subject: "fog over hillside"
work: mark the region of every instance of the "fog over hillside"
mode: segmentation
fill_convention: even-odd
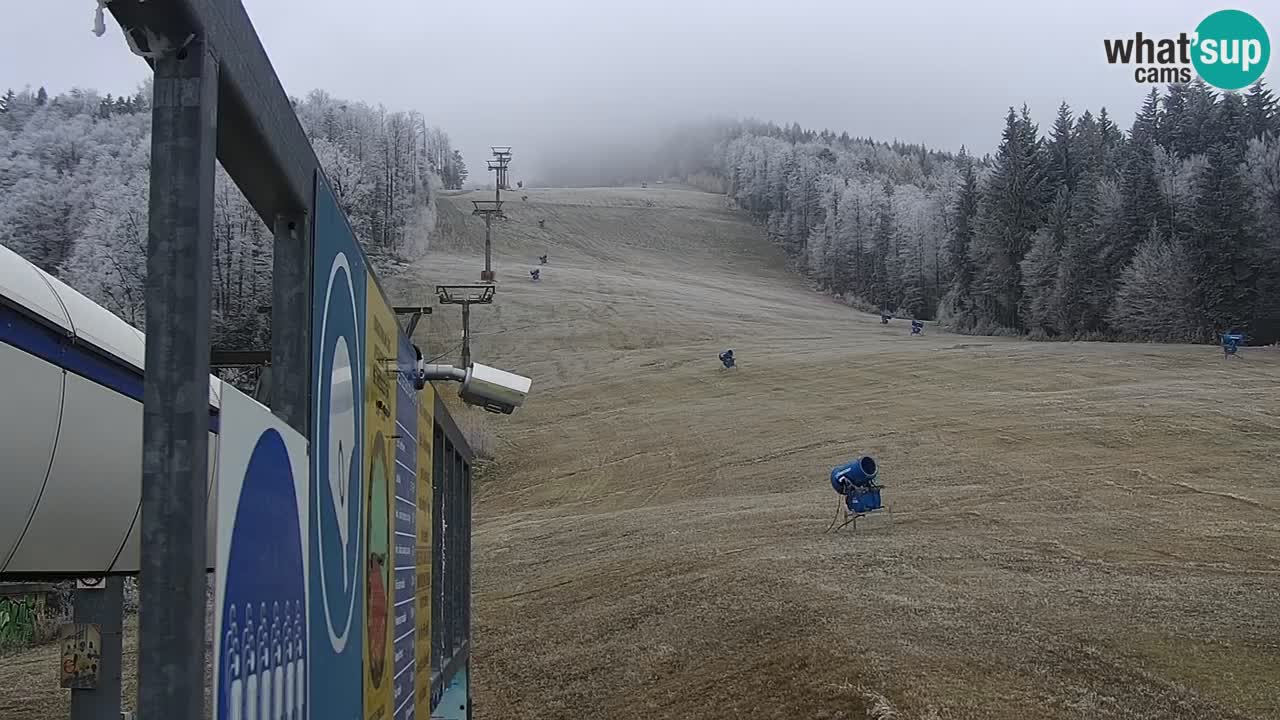
[[[961,4],[930,0],[871,4],[800,0],[784,3],[746,3],[718,0],[581,3],[577,0],[492,0],[480,8],[464,3],[422,3],[417,0],[384,0],[355,9],[346,3],[293,0],[243,0],[289,94],[301,96],[318,87],[340,97],[418,111],[449,130],[468,163],[481,169],[490,144],[512,144],[516,150],[513,179],[546,178],[562,148],[579,143],[588,157],[656,128],[714,117],[753,118],[891,141],[896,140],[957,152],[962,144],[978,156],[995,150],[1005,109],[1027,103],[1040,126],[1048,127],[1060,101],[1076,108],[1108,107],[1118,125],[1128,127],[1148,88],[1134,81],[1131,69],[1107,64],[1102,40],[1141,32],[1156,38],[1191,30],[1214,7],[1190,0],[1149,4],[1089,0],[1073,3],[978,2]],[[0,26],[0,88],[44,85],[55,95],[76,86],[129,95],[146,74],[146,64],[129,52],[114,24],[101,39],[90,32],[94,2],[15,3]],[[1268,28],[1280,27],[1280,5],[1251,0],[1233,5],[1254,13]]]
[[[391,0],[360,9],[358,23],[344,4],[245,1],[286,88],[309,107],[345,97],[381,128],[383,143],[423,189],[413,202],[391,201],[360,222],[365,242],[382,251],[429,236],[430,202],[429,178],[444,188],[488,184],[484,163],[491,143],[514,146],[511,179],[532,186],[611,186],[669,177],[723,193],[756,218],[814,284],[860,307],[943,321],[957,330],[1062,338],[1210,340],[1229,328],[1244,329],[1258,343],[1280,338],[1274,100],[1266,81],[1236,95],[1193,84],[1153,88],[1136,81],[1132,66],[1108,64],[1103,40],[1135,36],[1172,37],[1192,29],[1207,11],[1187,0],[1150,9],[1091,0],[1083,5],[907,3],[835,6],[816,0],[747,6],[722,0],[584,5],[568,0],[536,4],[497,0],[478,13],[468,6]],[[89,32],[93,7],[58,3],[17,7],[0,33],[0,89],[12,87],[20,107],[42,93],[66,108],[88,96],[135,97],[147,66],[127,50],[114,23],[101,39]],[[384,198],[367,157],[350,158],[351,120],[327,118],[318,149],[331,174],[343,175],[362,162],[371,181],[352,190]],[[1271,4],[1251,9],[1265,25],[1280,22]],[[9,162],[29,151],[11,134]],[[23,173],[25,193],[49,171]],[[42,209],[10,226],[40,225]],[[35,55],[43,58],[37,76],[22,70]],[[37,205],[10,197],[8,213]],[[127,142],[142,142],[140,118]],[[333,101],[329,114],[346,112],[346,101]],[[10,133],[30,133],[10,117]],[[92,108],[78,123],[97,124]]]

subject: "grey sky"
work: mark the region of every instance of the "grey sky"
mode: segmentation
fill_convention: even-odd
[[[953,150],[964,144],[979,153],[995,149],[1006,107],[1027,102],[1046,131],[1060,100],[1079,110],[1106,105],[1125,128],[1147,88],[1133,81],[1132,68],[1106,65],[1101,44],[1104,37],[1177,35],[1213,11],[1232,6],[1255,14],[1275,39],[1280,35],[1280,3],[1251,0],[1224,5],[1178,0],[1136,3],[1119,0],[1076,0],[1072,2],[852,2],[848,0],[791,0],[756,3],[739,0],[490,0],[480,3],[415,0],[366,0],[358,12],[351,3],[332,0],[244,0],[287,91],[298,96],[317,86],[341,97],[419,111],[454,137],[479,181],[489,144],[514,145],[513,180],[535,174],[539,149],[632,134],[655,123],[723,114],[750,116],[889,140],[895,138]],[[8,4],[0,31],[0,88],[45,85],[52,93],[79,86],[115,93],[132,92],[148,69],[129,51],[112,19],[103,39],[91,34],[93,0],[50,0]],[[1273,59],[1266,77],[1274,84],[1278,61]]]

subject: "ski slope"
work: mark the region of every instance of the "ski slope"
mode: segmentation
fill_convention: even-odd
[[[475,609],[476,716],[512,718],[854,718],[891,708],[909,718],[1263,718],[1280,716],[1280,652],[1275,632],[1280,610],[1280,415],[1280,352],[1256,349],[1229,363],[1210,347],[1030,342],[944,334],[930,325],[924,337],[910,338],[905,320],[888,325],[809,291],[744,215],[726,209],[723,197],[668,186],[644,189],[521,190],[504,195],[509,221],[495,224],[496,305],[473,310],[474,357],[533,376],[538,391],[519,414],[491,420],[496,459],[477,489]],[[441,199],[442,238],[427,259],[393,281],[405,301],[429,297],[433,284],[473,282],[482,266],[483,224],[468,214],[477,192]],[[825,477],[831,466],[862,453],[877,457],[894,516],[861,522],[858,534],[823,535],[837,503]],[[445,310],[424,330],[441,353],[456,344],[461,319]],[[715,355],[735,348],[740,368],[724,371]],[[543,252],[551,256],[538,284],[527,275]]]
[[[918,338],[808,290],[756,227],[714,195],[667,186],[647,189],[535,189],[505,194],[508,222],[495,224],[496,304],[473,309],[474,358],[533,377],[535,393],[510,417],[457,409],[459,425],[486,428],[496,460],[479,475],[476,491],[474,700],[477,719],[689,720],[886,718],[1007,719],[1227,719],[1280,717],[1280,472],[1280,352],[1251,348],[1229,363],[1215,347],[1042,343],[944,334],[931,326]],[[469,214],[476,193],[440,198],[441,235],[429,256],[384,278],[397,304],[432,303],[434,285],[476,282],[483,264],[483,223]],[[57,689],[57,645],[7,656],[0,666],[0,719],[66,717],[66,692]],[[829,468],[863,452],[877,457],[893,517],[860,521],[858,534],[823,535],[838,500],[827,482]],[[439,307],[419,327],[417,339],[455,360],[461,321],[456,308]],[[126,627],[126,708],[133,705],[134,622]],[[715,355],[731,346],[740,366],[725,372]],[[544,252],[551,257],[537,284],[527,274]]]

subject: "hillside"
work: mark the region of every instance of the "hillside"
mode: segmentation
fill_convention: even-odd
[[[506,205],[510,219],[496,227],[497,304],[474,310],[475,357],[534,377],[532,398],[517,415],[492,419],[496,460],[476,488],[476,716],[515,718],[854,718],[881,702],[912,718],[1262,718],[1280,715],[1280,692],[1269,682],[1280,670],[1273,629],[1280,602],[1280,530],[1273,460],[1280,451],[1280,355],[1255,349],[1228,363],[1214,347],[1032,342],[952,336],[930,328],[912,339],[903,320],[887,326],[804,288],[758,229],[716,195],[670,188],[527,190]],[[483,224],[468,215],[475,194],[441,199],[442,243],[416,268],[393,282],[405,301],[427,300],[433,284],[474,282],[482,265]],[[864,452],[880,460],[893,515],[861,521],[858,533],[822,534],[836,507],[826,476],[832,466]],[[459,316],[441,310],[426,331],[438,353],[457,345]],[[715,357],[726,346],[737,350],[739,369],[723,371]],[[538,284],[526,272],[544,252],[551,256]]]
[[[1033,342],[948,335],[931,326],[913,338],[902,320],[886,326],[803,286],[765,236],[719,196],[672,187],[525,191],[496,230],[497,303],[474,311],[475,358],[534,377],[529,404],[509,418],[459,409],[459,421],[496,456],[477,476],[474,551],[475,717],[730,720],[742,718],[1261,719],[1280,716],[1275,618],[1280,614],[1280,492],[1273,467],[1280,450],[1280,353],[1249,347],[1229,362],[1214,347]],[[397,303],[431,302],[435,283],[474,283],[482,263],[483,225],[468,214],[473,193],[440,198],[440,239],[425,259],[387,279]],[[56,645],[6,656],[0,668],[0,718],[34,720],[66,714],[66,692],[57,689]],[[860,521],[857,533],[823,534],[835,510],[828,469],[864,452],[879,459],[892,513]],[[433,352],[454,359],[460,326],[456,308],[438,308],[417,334]],[[126,628],[126,707],[133,707],[133,622]],[[735,349],[741,366],[726,372],[715,358],[726,346]],[[544,252],[551,257],[538,284],[526,272]]]

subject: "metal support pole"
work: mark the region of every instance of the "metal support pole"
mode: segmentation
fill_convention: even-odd
[[[71,689],[71,720],[120,720],[122,704],[122,651],[123,599],[124,577],[107,577],[102,588],[74,590],[74,622],[98,624],[100,628],[100,655],[97,687],[93,689]]]
[[[492,214],[488,212],[485,216],[486,227],[485,250],[485,279],[491,280],[493,277],[491,263],[491,234]]]
[[[177,51],[155,59],[146,293],[146,330],[141,497],[140,593],[137,715],[144,720],[195,719],[204,717],[207,477],[208,461],[212,232],[216,142],[218,64],[201,37]]]
[[[472,602],[473,598],[472,585],[474,567],[472,545],[474,533],[473,518],[473,498],[472,465],[460,459],[464,487],[463,498],[465,516],[463,524],[466,532],[463,540],[467,572],[463,580],[463,601],[464,635],[468,648],[473,647],[472,620]],[[470,677],[470,653],[468,653],[465,676],[466,719],[472,720],[472,703]]]
[[[469,313],[470,303],[462,303],[463,330],[463,335],[461,365],[462,369],[466,370],[471,367],[470,337],[469,326]]]
[[[306,216],[281,216],[274,222],[273,296],[271,310],[271,367],[270,406],[275,414],[304,436],[309,437],[310,382],[311,272],[313,243]]]

